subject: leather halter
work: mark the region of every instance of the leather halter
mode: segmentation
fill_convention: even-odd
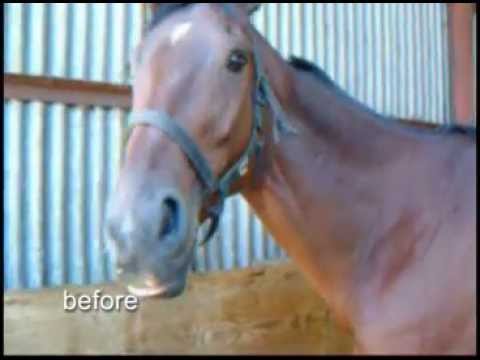
[[[230,194],[231,185],[245,174],[250,158],[258,155],[263,145],[259,135],[263,127],[262,114],[262,108],[271,103],[278,103],[270,90],[269,85],[262,71],[259,57],[253,52],[255,89],[252,94],[253,110],[250,139],[247,146],[238,160],[217,179],[214,174],[208,162],[197,145],[184,128],[179,125],[177,121],[164,111],[152,110],[137,112],[132,112],[130,119],[127,138],[135,126],[142,125],[148,125],[159,129],[182,149],[205,188],[203,201],[207,197],[218,193],[219,197],[218,202],[207,210],[207,219],[211,220],[208,232],[205,237],[200,243],[201,246],[209,241],[218,228],[220,217],[224,207],[224,201]]]

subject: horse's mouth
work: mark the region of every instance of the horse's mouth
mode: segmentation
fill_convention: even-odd
[[[151,277],[148,277],[143,281],[137,284],[138,283],[131,283],[127,285],[127,289],[129,293],[139,298],[151,298],[155,297],[166,298],[171,298],[179,295],[183,292],[184,284],[180,283],[174,283],[162,284],[158,283],[158,281]]]
[[[127,285],[128,292],[137,297],[144,298],[156,297],[161,296],[167,292],[167,287],[143,287],[141,288],[130,285]]]

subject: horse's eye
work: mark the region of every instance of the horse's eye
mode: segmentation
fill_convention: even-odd
[[[239,50],[234,50],[230,55],[228,59],[227,66],[228,70],[235,73],[239,73],[244,67],[248,62],[248,60],[247,56],[243,51]]]

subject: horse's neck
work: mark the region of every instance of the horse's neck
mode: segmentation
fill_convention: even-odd
[[[401,146],[407,146],[408,141],[387,127],[383,126],[373,119],[374,115],[351,104],[309,74],[286,68],[277,55],[266,51],[263,55],[268,77],[292,126],[297,129],[296,134],[285,135],[278,143],[271,143],[267,162],[259,186],[244,194],[251,205],[279,243],[312,280],[316,287],[339,313],[348,314],[353,306],[347,302],[351,299],[352,283],[358,270],[358,258],[362,245],[366,242],[378,216],[382,197],[379,191],[388,167],[394,162]],[[283,69],[290,74],[275,73],[272,69]]]

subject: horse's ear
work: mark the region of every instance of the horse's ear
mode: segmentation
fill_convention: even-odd
[[[261,7],[262,3],[238,3],[238,5],[237,6],[250,16],[251,15],[252,15]]]

